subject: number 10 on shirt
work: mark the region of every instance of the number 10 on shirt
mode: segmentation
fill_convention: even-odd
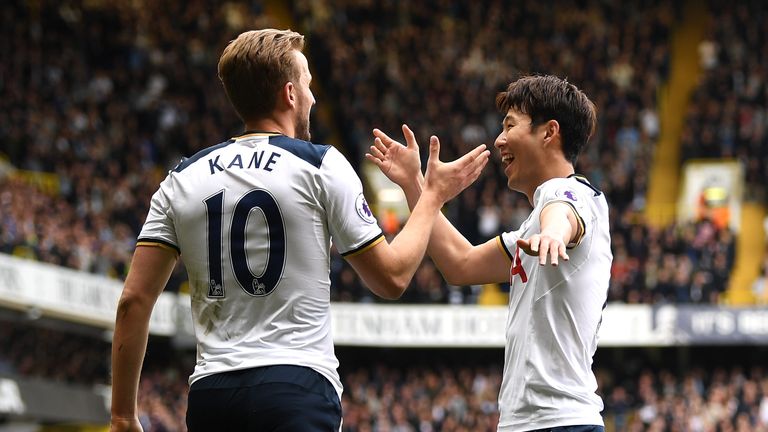
[[[208,298],[225,298],[225,286],[223,272],[225,261],[229,261],[236,281],[247,294],[258,297],[269,295],[277,286],[283,273],[285,262],[285,228],[283,218],[278,203],[268,191],[261,189],[254,189],[237,199],[230,221],[223,221],[225,192],[222,190],[204,200],[207,213],[207,232],[209,283]],[[251,272],[246,249],[246,228],[249,216],[256,208],[263,214],[268,231],[266,240],[268,253],[266,265],[261,275],[256,275]],[[229,237],[224,239],[223,222],[230,223]]]

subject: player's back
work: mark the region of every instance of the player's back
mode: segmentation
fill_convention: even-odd
[[[324,375],[340,390],[330,330],[329,257],[331,234],[339,230],[327,221],[333,215],[334,199],[327,196],[335,191],[328,179],[352,169],[336,149],[278,135],[257,133],[242,136],[202,151],[179,165],[160,186],[166,198],[158,192],[152,201],[165,199],[182,258],[188,271],[194,324],[198,346],[198,361],[190,382],[214,373],[275,364],[291,364],[311,367]]]

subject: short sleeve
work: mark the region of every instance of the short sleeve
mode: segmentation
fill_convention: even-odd
[[[513,232],[505,232],[497,237],[497,244],[501,250],[507,257],[511,262],[514,260],[514,252],[517,246],[516,242],[520,237],[518,230]]]
[[[571,207],[576,217],[579,224],[579,234],[578,238],[567,246],[570,248],[577,246],[581,241],[586,232],[587,224],[592,222],[595,217],[594,212],[590,204],[595,191],[587,187],[572,179],[563,179],[547,185],[542,194],[536,207],[543,209],[547,205],[556,202],[561,202]]]
[[[320,169],[329,227],[333,243],[342,255],[349,256],[366,250],[384,239],[382,231],[364,196],[362,183],[357,174],[343,155],[332,147],[326,156]]]
[[[171,204],[170,183],[170,176],[160,184],[160,188],[156,191],[151,200],[150,207],[146,220],[139,235],[137,245],[156,245],[158,244],[170,247],[178,252],[180,251],[173,220],[173,213]]]

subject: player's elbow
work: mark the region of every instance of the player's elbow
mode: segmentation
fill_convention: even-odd
[[[137,314],[146,314],[148,310],[151,315],[154,304],[147,296],[141,294],[141,293],[129,290],[124,290],[119,299],[116,309],[116,316],[117,322]]]
[[[119,299],[116,309],[116,321],[118,324],[126,319],[126,317],[130,315],[131,311],[134,310],[137,303],[137,299],[136,296],[126,295],[124,292]]]
[[[406,275],[397,275],[387,272],[385,273],[379,273],[378,277],[366,278],[363,279],[365,283],[374,294],[383,299],[390,300],[396,300],[400,298],[408,287],[410,283],[410,277],[406,277]]]
[[[348,258],[349,262],[359,275],[366,286],[374,294],[384,299],[395,300],[400,298],[408,287],[417,267],[413,262],[405,261],[390,249],[384,241],[365,253]]]
[[[396,300],[402,297],[410,282],[410,279],[400,278],[390,278],[390,279],[379,284],[376,288],[372,290],[375,294],[384,299],[389,300]]]

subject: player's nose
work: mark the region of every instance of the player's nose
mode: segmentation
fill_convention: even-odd
[[[499,149],[504,145],[506,144],[506,137],[503,131],[497,136],[497,137],[494,142],[494,147],[498,149]]]

